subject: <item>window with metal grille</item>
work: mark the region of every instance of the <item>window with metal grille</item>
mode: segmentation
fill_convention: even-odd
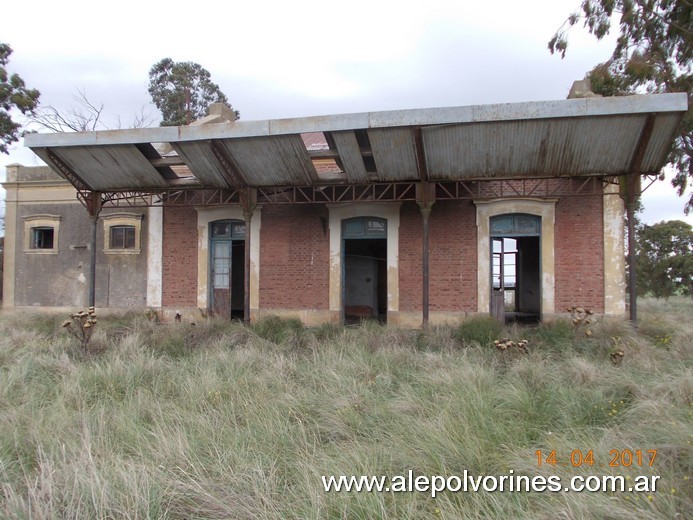
[[[135,236],[136,231],[134,226],[120,225],[122,226],[111,226],[110,230],[109,249],[134,249],[136,241]]]
[[[54,249],[54,228],[50,227],[35,227],[31,229],[31,249]]]

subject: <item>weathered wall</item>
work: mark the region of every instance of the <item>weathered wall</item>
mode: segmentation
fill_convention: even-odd
[[[603,197],[599,195],[592,196],[568,197],[560,198],[556,204],[555,242],[556,304],[556,313],[566,312],[567,307],[583,306],[600,313],[604,311],[604,250],[602,213],[603,209]]]
[[[83,306],[87,304],[91,238],[90,223],[85,208],[77,202],[68,204],[39,204],[21,203],[17,206],[15,262],[15,279],[14,306]],[[138,254],[114,255],[104,253],[104,229],[102,223],[98,221],[96,249],[97,254],[96,305],[103,307],[143,307],[146,303],[146,217],[142,223],[142,251]],[[24,246],[25,218],[40,214],[56,215],[60,217],[57,254],[27,252]],[[110,210],[104,210],[102,214],[108,214]]]
[[[162,303],[164,307],[197,307],[197,246],[198,242],[197,231],[197,213],[194,208],[186,207],[165,207],[163,211],[163,251],[162,274]]]
[[[262,212],[262,222],[260,252],[260,309],[329,310],[329,240],[327,224],[328,214],[325,205],[297,205],[295,206],[264,206]]]
[[[97,224],[97,234],[96,307],[143,307],[147,305],[147,249],[148,227],[147,210],[142,208],[126,210],[120,209],[104,209],[99,216],[106,216],[110,214],[126,214],[134,216],[142,216],[140,233],[140,247],[137,253],[116,254],[104,252],[104,244],[110,239],[105,234],[104,226],[100,218]]]
[[[438,201],[433,205],[429,220],[429,302],[431,311],[474,312],[477,307],[476,252],[476,240],[475,207],[468,201]],[[400,265],[400,310],[405,311],[422,310],[422,218],[419,206],[413,203],[405,203],[401,210],[399,253]]]
[[[83,207],[75,201],[73,188],[46,168],[8,167],[8,237],[14,233],[16,242],[7,246],[6,263],[15,270],[12,306],[80,306],[86,304],[89,261],[90,222]],[[341,222],[331,222],[330,211],[347,215],[350,205],[337,205],[329,211],[326,205],[266,205],[262,208],[258,260],[259,291],[256,318],[263,313],[294,314],[313,322],[338,319],[341,299],[331,308],[330,261],[330,228],[341,233]],[[568,306],[581,305],[602,313],[605,309],[604,287],[609,281],[605,273],[603,196],[560,197],[573,189],[572,184],[556,180],[554,245],[555,277],[555,313],[563,313]],[[438,201],[433,206],[430,218],[430,300],[432,320],[455,319],[480,310],[480,285],[478,281],[478,230],[475,205],[469,201]],[[369,215],[371,207],[395,208],[387,243],[395,243],[390,272],[395,274],[390,292],[392,323],[419,324],[422,301],[422,221],[419,208],[414,202],[374,204],[366,202],[352,207],[363,207],[359,214]],[[163,208],[163,232],[161,279],[161,303],[164,308],[195,310],[199,305],[199,214],[195,208]],[[104,252],[104,228],[101,218],[97,227],[97,306],[142,307],[147,305],[148,210],[103,210],[104,216],[114,212],[145,215],[141,223],[140,252],[136,254],[109,254]],[[60,216],[58,254],[28,253],[24,250],[24,218],[39,214]],[[619,300],[618,284],[613,284],[614,300]],[[620,214],[617,207],[611,212],[617,219]]]
[[[78,203],[72,204],[22,204],[17,207],[15,263],[15,306],[84,306],[87,302],[87,278],[89,274],[90,252],[88,248],[89,240],[89,224],[86,218],[86,210]],[[25,252],[24,235],[24,218],[40,214],[48,214],[60,216],[60,226],[58,240],[58,252],[54,254],[35,254]]]

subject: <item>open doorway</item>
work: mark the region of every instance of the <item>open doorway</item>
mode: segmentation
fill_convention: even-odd
[[[245,222],[235,220],[223,220],[210,223],[210,282],[209,292],[210,310],[213,315],[229,319],[242,319],[244,310],[245,246]]]
[[[518,214],[496,216],[491,219],[491,314],[501,321],[530,323],[539,321],[541,314],[541,288],[540,241],[541,219],[532,215]]]
[[[343,220],[342,232],[343,278],[342,293],[344,320],[345,324],[353,324],[368,319],[377,320],[384,323],[387,319],[387,220],[371,217],[363,217]]]

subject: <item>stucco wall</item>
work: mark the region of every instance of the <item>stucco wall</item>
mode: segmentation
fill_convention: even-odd
[[[77,202],[60,204],[40,204],[22,203],[17,206],[15,234],[16,240],[14,255],[15,266],[14,306],[83,306],[87,304],[91,237],[90,230],[90,221],[83,206]],[[137,254],[115,255],[104,253],[104,228],[100,221],[97,226],[97,242],[96,305],[103,307],[142,307],[146,305],[146,217],[142,222],[142,250]],[[58,245],[56,253],[37,253],[26,250],[24,237],[27,218],[37,215],[51,215],[59,218]],[[145,210],[138,210],[131,213],[141,215]],[[105,210],[101,213],[105,215],[113,210]]]

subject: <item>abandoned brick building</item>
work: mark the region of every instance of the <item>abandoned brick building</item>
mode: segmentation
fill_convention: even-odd
[[[685,93],[607,98],[589,97],[556,101],[367,113],[269,121],[226,121],[224,107],[213,105],[209,116],[191,126],[26,136],[26,142],[49,166],[40,167],[8,166],[5,187],[7,193],[4,286],[4,308],[72,309],[93,303],[100,308],[153,309],[169,320],[176,313],[193,320],[212,314],[253,320],[263,315],[299,316],[306,324],[349,321],[369,317],[404,326],[458,320],[470,315],[494,313],[547,320],[573,305],[588,306],[603,315],[625,315],[624,203],[619,194],[619,180],[659,173],[688,102]]]

